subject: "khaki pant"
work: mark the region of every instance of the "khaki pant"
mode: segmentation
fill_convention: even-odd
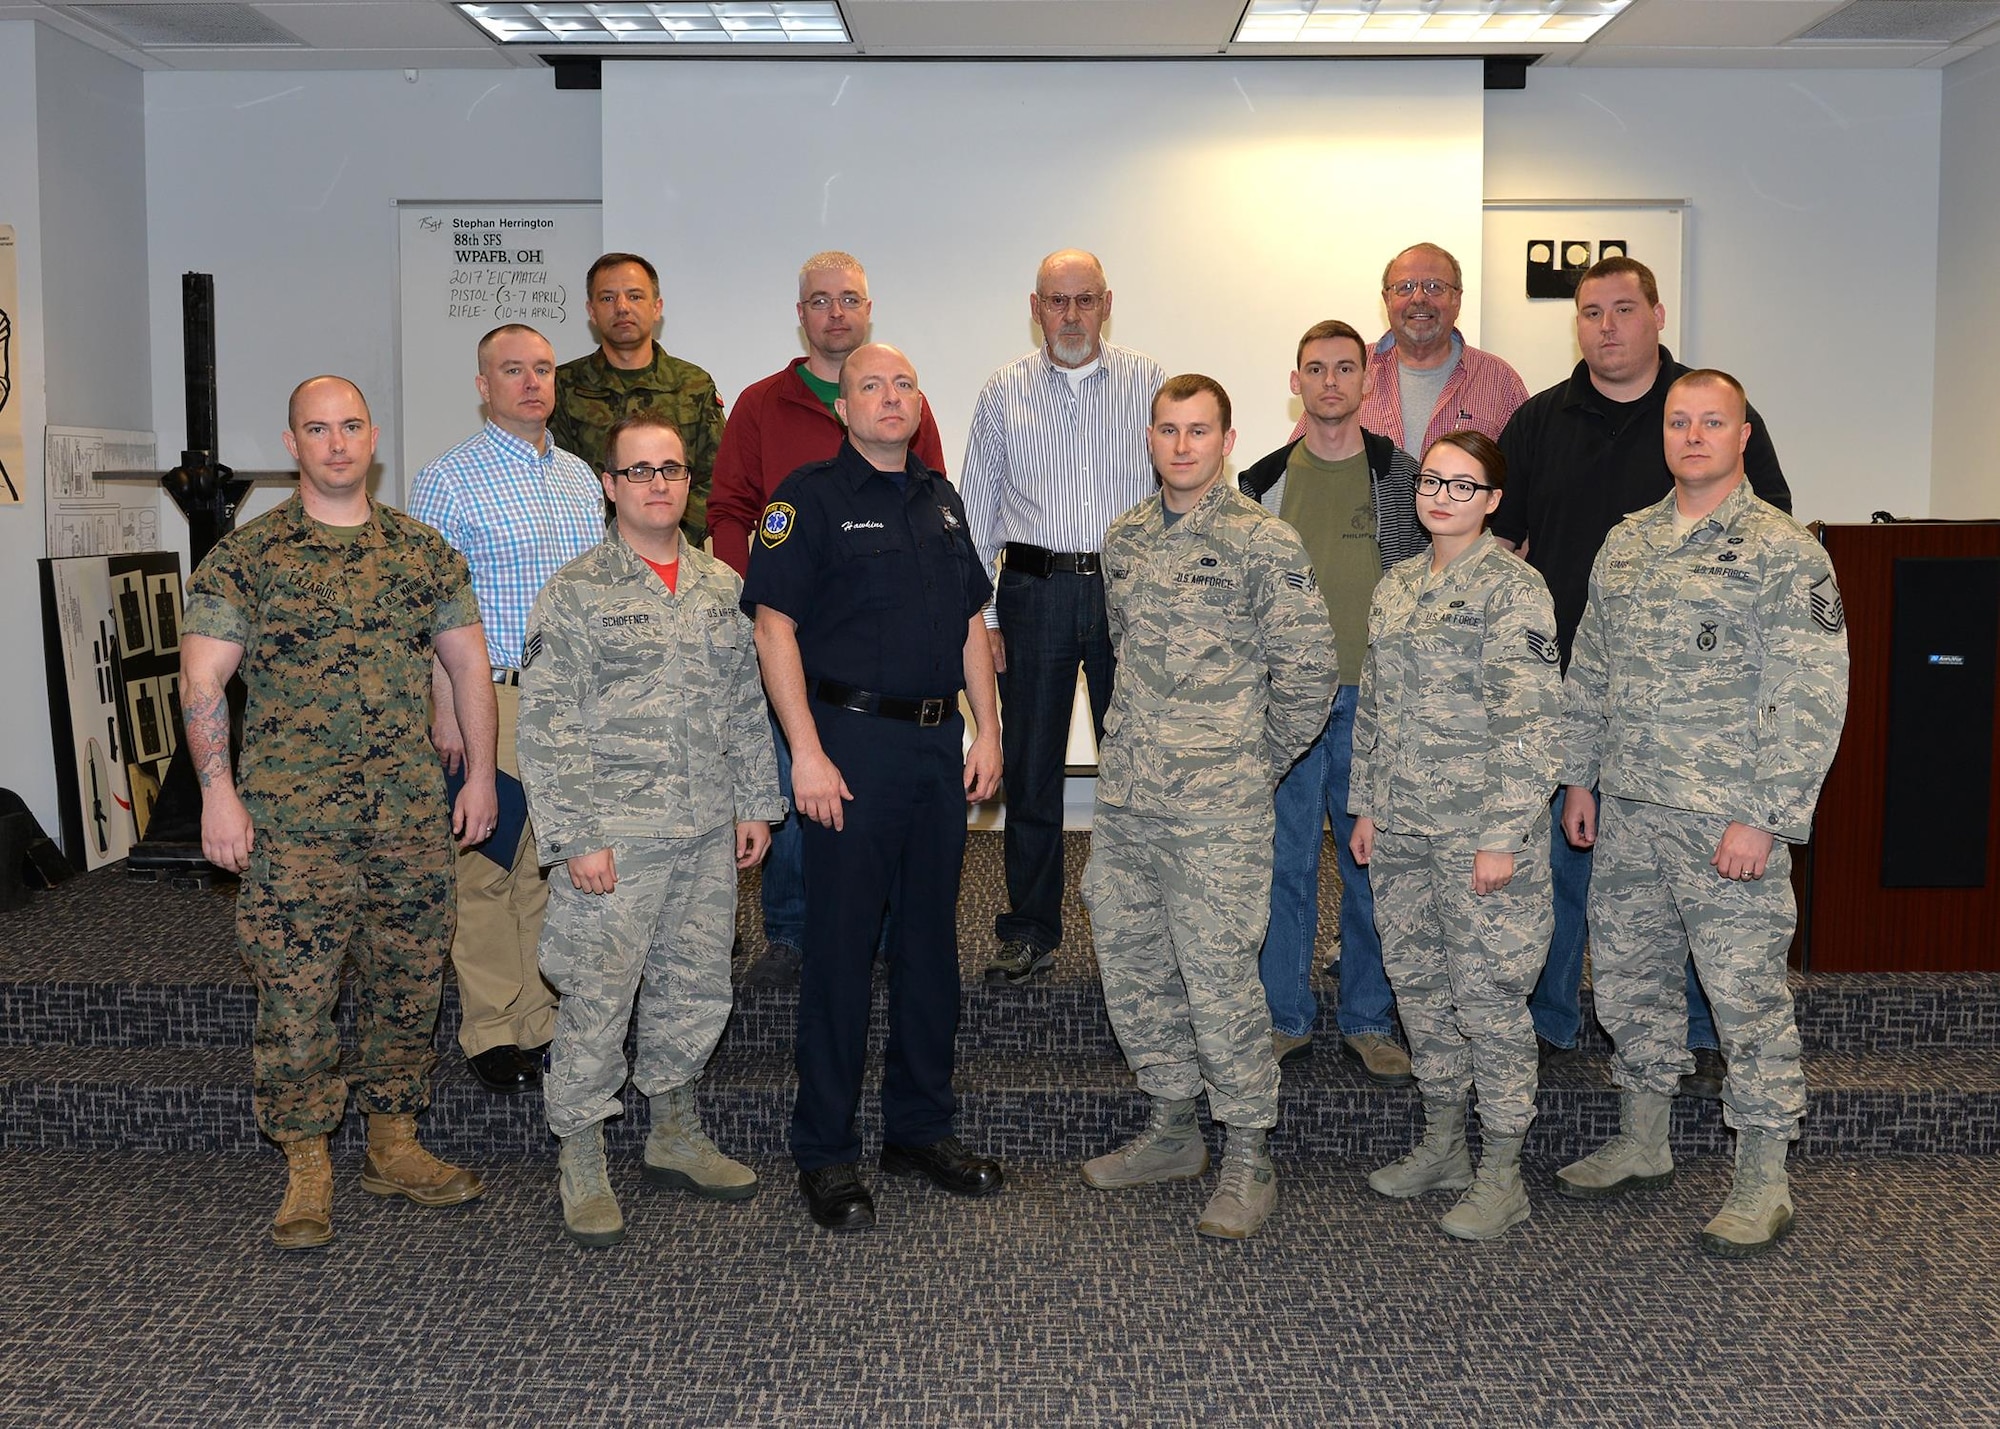
[[[451,952],[463,1014],[459,1043],[469,1057],[505,1044],[539,1048],[554,1036],[556,994],[540,976],[536,955],[548,896],[547,881],[539,867],[532,825],[525,823],[511,868],[503,868],[478,849],[461,853],[457,861],[458,902],[457,929]],[[518,778],[517,735],[519,688],[504,683],[494,687],[498,711],[497,763],[500,771]]]

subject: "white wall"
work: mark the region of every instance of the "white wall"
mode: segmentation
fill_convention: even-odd
[[[41,631],[37,560],[45,551],[41,432],[46,419],[44,393],[41,208],[35,47],[40,30],[29,22],[0,22],[0,175],[0,218],[15,228],[18,296],[10,346],[11,410],[18,408],[24,447],[23,471],[14,473],[26,499],[17,506],[0,507],[0,605],[19,617],[0,628],[0,725],[9,735],[0,741],[0,785],[21,794],[47,831],[58,828]]]
[[[400,498],[406,474],[388,471],[399,443],[394,344],[397,296],[395,199],[594,199],[600,187],[598,95],[554,89],[551,71],[426,71],[410,82],[402,71],[306,73],[150,73],[146,76],[148,205],[150,210],[154,407],[162,454],[177,454],[185,435],[181,366],[180,274],[192,270],[215,275],[220,453],[233,468],[291,470],[281,439],[287,395],[301,379],[327,371],[349,376],[362,387],[382,432],[378,486],[385,498]],[[245,514],[269,508],[289,487],[258,488]],[[462,377],[469,387],[476,365],[468,348]]]
[[[19,792],[46,829],[55,831],[57,819],[36,561],[46,552],[42,435],[45,423],[145,429],[150,423],[149,353],[147,348],[142,83],[139,71],[52,30],[14,21],[0,24],[0,220],[16,227],[19,298],[12,348],[12,402],[21,404],[24,502],[0,511],[0,606],[17,616],[0,629],[0,729],[0,784]]]
[[[1940,76],[1936,71],[1785,72],[1531,69],[1526,90],[1486,96],[1486,194],[1488,198],[1686,198],[1692,202],[1686,238],[1685,360],[1736,372],[1770,425],[1802,520],[1865,521],[1872,510],[1929,515],[1938,263]],[[1987,291],[2000,188],[1989,176],[1983,230]],[[1996,138],[1989,121],[1983,165],[1994,175]],[[1992,326],[1967,328],[1990,341]]]
[[[848,61],[606,65],[604,94],[605,173],[631,177],[604,194],[606,245],[646,252],[661,268],[666,303],[664,345],[709,370],[728,399],[799,352],[793,279],[801,259],[825,247],[853,251],[869,268],[875,335],[909,351],[940,426],[948,467],[960,466],[972,405],[989,373],[1038,344],[1026,303],[1042,255],[1072,245],[1099,253],[1116,297],[1108,337],[1154,356],[1169,372],[1206,371],[1232,394],[1241,457],[1252,461],[1287,437],[1297,412],[1287,386],[1299,334],[1317,319],[1339,315],[1379,332],[1379,272],[1390,253],[1425,238],[1454,248],[1476,279],[1480,260],[1482,71],[1476,63],[1286,61],[870,64]],[[678,108],[731,117],[693,144],[657,144],[649,120]]]
[[[2000,518],[2000,457],[1996,457],[1994,395],[2000,388],[2000,277],[1995,261],[2000,251],[2000,48],[1990,48],[1943,70],[1940,221],[1937,304],[1947,320],[1939,324],[1936,347],[1935,439],[1932,470],[1932,515],[1950,518]]]

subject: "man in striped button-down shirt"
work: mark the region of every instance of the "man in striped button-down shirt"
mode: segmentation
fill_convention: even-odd
[[[514,1093],[539,1085],[542,1050],[553,1037],[556,996],[538,972],[537,949],[547,895],[518,782],[515,733],[519,707],[518,673],[529,612],[544,583],[564,564],[596,546],[604,533],[602,490],[586,462],[555,445],[547,430],[555,393],[553,349],[535,329],[514,323],[493,330],[479,342],[477,387],[490,416],[482,431],[425,466],[410,486],[409,512],[438,530],[468,561],[484,627],[498,706],[498,769],[522,813],[511,848],[486,844],[461,854],[458,866],[458,917],[452,952],[463,1014],[459,1042],[477,1079],[492,1092]],[[464,751],[447,681],[438,680],[433,735],[448,771],[458,768]]]
[[[1030,300],[1031,315],[1044,335],[1044,346],[996,371],[974,405],[961,488],[978,554],[990,565],[1005,556],[986,618],[1003,708],[1003,755],[1006,796],[1005,863],[1009,908],[995,921],[1001,951],[988,970],[988,982],[1018,986],[1051,969],[1060,940],[1063,885],[1062,800],[1066,745],[1079,665],[1084,670],[1096,734],[1101,738],[1115,668],[1097,552],[1108,523],[1156,490],[1146,443],[1152,398],[1165,380],[1164,370],[1147,356],[1101,341],[1113,298],[1099,260],[1087,252],[1064,249],[1042,260]]]

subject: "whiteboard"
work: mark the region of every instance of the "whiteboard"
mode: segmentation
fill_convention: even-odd
[[[1503,357],[1518,370],[1531,394],[1567,379],[1582,355],[1576,344],[1574,296],[1540,297],[1529,295],[1535,269],[1552,268],[1557,261],[1585,267],[1619,248],[1654,271],[1667,317],[1661,340],[1684,361],[1681,333],[1685,204],[1680,202],[1490,201],[1485,205],[1481,301],[1483,347]]]
[[[385,471],[378,494],[387,504],[400,505],[411,478],[423,465],[478,431],[486,418],[474,385],[477,343],[485,333],[506,322],[532,325],[551,342],[559,362],[587,354],[597,345],[589,330],[585,285],[589,266],[602,252],[602,217],[597,203],[434,202],[398,201],[398,385],[401,396],[401,443],[396,470]]]

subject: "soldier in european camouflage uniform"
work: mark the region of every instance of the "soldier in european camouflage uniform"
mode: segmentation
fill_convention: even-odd
[[[604,1174],[602,1123],[618,1113],[628,1070],[622,1045],[638,999],[636,1087],[651,1100],[652,1128],[642,1163],[646,1180],[723,1201],[755,1195],[755,1173],[718,1152],[699,1126],[693,1087],[721,1035],[731,1004],[729,971],[738,871],[761,860],[782,807],[750,619],[739,609],[740,581],[725,565],[679,539],[688,478],[681,435],[663,416],[642,412],[613,427],[603,486],[618,515],[602,544],[559,570],[534,603],[524,655],[519,753],[542,861],[568,872],[554,879],[539,952],[543,974],[561,994],[544,1094],[551,1129],[562,1142],[560,1188],[567,1232],[585,1245],[622,1239],[623,1220]]]
[[[479,614],[465,561],[429,528],[369,500],[365,484],[377,437],[361,393],[343,378],[318,377],[294,391],[285,442],[299,463],[299,495],[220,541],[189,579],[183,624],[182,688],[190,754],[203,790],[202,850],[215,866],[241,874],[237,930],[259,994],[252,1052],[255,1113],[261,1130],[285,1149],[290,1185],[271,1232],[284,1248],[321,1245],[331,1238],[331,1171],[326,1147],[352,1089],[369,1117],[363,1188],[429,1205],[454,1205],[482,1194],[479,1177],[439,1162],[414,1141],[414,1116],[428,1107],[442,973],[454,926],[454,833],[464,848],[491,836],[495,822],[495,708]],[[465,735],[466,785],[448,815],[442,771],[428,736],[433,651],[452,683]],[[334,1020],[343,964],[353,956],[359,1032],[354,1056],[343,1064]],[[239,782],[231,770],[227,679],[240,670],[247,692]]]
[[[1375,589],[1355,729],[1350,809],[1357,817],[1351,852],[1370,872],[1385,963],[1403,1019],[1426,1116],[1425,1138],[1409,1155],[1369,1176],[1374,1190],[1402,1198],[1441,1188],[1467,1192],[1439,1224],[1462,1239],[1489,1240],[1530,1215],[1517,1160],[1535,1109],[1537,1047],[1526,1000],[1541,970],[1554,915],[1549,864],[1531,853],[1546,846],[1560,709],[1559,656],[1551,600],[1544,580],[1483,529],[1505,483],[1505,458],[1484,433],[1447,432],[1427,452],[1416,486],[1418,516],[1431,535],[1431,550],[1392,567]],[[1466,1100],[1477,1084],[1484,1152],[1476,1179],[1465,1144]]]
[[[1110,1019],[1140,1086],[1153,1100],[1149,1124],[1136,1140],[1083,1166],[1084,1181],[1100,1190],[1200,1176],[1209,1155],[1195,1116],[1196,1098],[1206,1089],[1213,1118],[1228,1127],[1223,1172],[1197,1228],[1203,1234],[1239,1240],[1256,1232],[1276,1206],[1276,1178],[1264,1139],[1276,1122],[1279,1076],[1257,960],[1269,915],[1272,797],[1277,781],[1325,727],[1338,675],[1333,633],[1305,549],[1294,530],[1219,478],[1233,440],[1227,395],[1210,377],[1187,375],[1169,379],[1154,399],[1148,444],[1163,490],[1113,521],[1102,544],[1108,615],[1119,669],[1100,750],[1091,857],[1082,880]]]
[[[1667,1117],[1680,1074],[1688,1069],[1680,969],[1690,951],[1711,1001],[1728,1068],[1723,1114],[1738,1136],[1732,1192],[1700,1238],[1708,1252],[1738,1257],[1767,1251],[1789,1230],[1793,1215],[1784,1159],[1805,1111],[1805,1091],[1785,958],[1796,924],[1787,845],[1803,842],[1844,721],[1848,683],[1844,614],[1828,556],[1807,531],[1745,484],[1742,452],[1752,432],[1742,387],[1725,373],[1698,369],[1676,380],[1666,397],[1663,438],[1675,494],[1616,526],[1596,559],[1566,685],[1562,770],[1565,832],[1577,846],[1598,845],[1589,905],[1597,1015],[1617,1046],[1612,1075],[1623,1093],[1620,1135],[1558,1176],[1564,1194],[1591,1199],[1671,1180]]]
[[[656,269],[650,261],[633,253],[603,254],[589,269],[587,284],[591,320],[600,337],[599,350],[558,367],[556,403],[548,428],[555,442],[600,472],[606,469],[606,439],[612,427],[627,416],[650,410],[668,419],[683,436],[691,480],[681,524],[692,546],[700,546],[706,535],[706,511],[714,464],[725,424],[723,404],[712,378],[703,368],[667,353],[653,338],[664,308]]]

